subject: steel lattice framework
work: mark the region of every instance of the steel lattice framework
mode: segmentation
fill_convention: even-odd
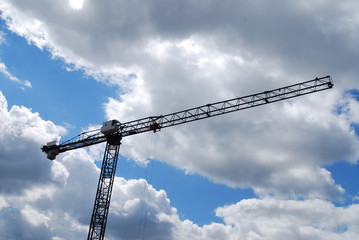
[[[106,227],[107,220],[113,183],[115,175],[121,140],[124,137],[146,132],[151,131],[155,132],[161,129],[186,123],[208,118],[263,105],[300,96],[317,92],[329,89],[333,87],[333,83],[330,76],[326,76],[311,80],[275,89],[254,94],[208,104],[185,110],[168,114],[148,117],[120,124],[120,126],[116,132],[110,135],[103,134],[99,129],[82,133],[71,139],[58,144],[46,145],[42,147],[42,151],[48,153],[48,157],[52,160],[60,153],[104,142],[107,142],[102,165],[96,196],[89,230],[88,239],[103,239]],[[51,152],[55,154],[52,158],[49,157]]]
[[[106,146],[102,166],[100,175],[98,185],[92,216],[88,234],[88,239],[103,239],[106,227],[109,208],[112,191],[113,183],[115,175],[120,146],[120,144],[113,144],[107,143]],[[120,136],[118,136],[118,137],[120,141]]]

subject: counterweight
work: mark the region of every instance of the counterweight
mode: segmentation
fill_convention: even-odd
[[[330,76],[327,76],[267,91],[208,104],[164,115],[152,116],[124,123],[114,120],[109,121],[104,123],[101,129],[85,132],[71,139],[58,144],[51,142],[41,148],[43,152],[47,153],[49,159],[54,160],[59,153],[100,143],[107,142],[102,165],[89,231],[88,239],[103,239],[106,227],[108,213],[113,183],[115,175],[119,151],[122,138],[133,135],[150,131],[156,132],[161,129],[186,123],[204,119],[259,106],[296,97],[329,89],[333,87],[333,83]]]

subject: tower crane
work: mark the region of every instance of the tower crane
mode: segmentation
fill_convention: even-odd
[[[62,142],[58,144],[54,141],[48,143],[40,149],[47,154],[47,156],[50,160],[54,160],[58,154],[71,150],[81,148],[100,143],[106,142],[105,150],[100,174],[97,189],[88,235],[88,239],[103,239],[105,232],[116,168],[122,138],[137,134],[151,131],[156,132],[164,128],[170,127],[217,116],[224,114],[259,106],[296,97],[329,89],[333,87],[333,81],[329,75],[322,77],[283,87],[246,96],[229,99],[192,108],[164,115],[152,116],[122,123],[117,120],[105,121],[100,129],[84,132],[71,139]]]

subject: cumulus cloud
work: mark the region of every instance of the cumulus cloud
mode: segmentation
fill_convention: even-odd
[[[33,113],[28,108],[19,106],[13,106],[8,111],[7,101],[0,91],[0,118],[1,122],[0,131],[0,140],[2,143],[0,147],[1,169],[0,167],[1,179],[0,188],[2,193],[18,193],[25,189],[34,185],[41,184],[51,179],[50,168],[50,163],[42,161],[43,157],[39,149],[41,145],[49,139],[57,138],[59,134],[64,133],[64,129],[56,126],[51,122],[42,120],[38,113]]]
[[[242,200],[236,204],[218,208],[216,211],[217,216],[223,217],[226,224],[236,226],[239,239],[335,239],[354,239],[358,234],[357,213],[359,209],[359,205],[354,205],[347,207],[337,207],[330,203],[322,200],[306,200],[302,201],[288,200],[280,200],[272,198],[265,198],[263,199],[254,199]]]

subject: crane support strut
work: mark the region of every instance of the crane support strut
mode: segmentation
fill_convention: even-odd
[[[119,138],[117,144],[112,144],[109,142],[107,142],[104,154],[102,166],[97,189],[95,201],[88,234],[88,240],[97,239],[104,239],[105,229],[106,229],[107,219],[109,208],[112,191],[113,184],[116,170],[117,163],[120,147],[120,136],[116,136]]]

